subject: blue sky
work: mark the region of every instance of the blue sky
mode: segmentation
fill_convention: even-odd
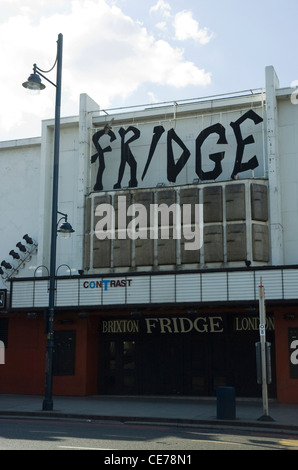
[[[41,120],[54,117],[55,89],[50,85],[38,96],[30,96],[21,85],[32,72],[33,62],[46,71],[55,61],[57,35],[63,34],[62,116],[78,115],[80,93],[87,93],[104,109],[169,101],[181,100],[264,87],[266,65],[274,65],[282,87],[287,87],[298,80],[297,53],[297,0],[252,0],[245,2],[230,0],[53,0],[0,0],[0,31],[2,66],[0,72],[0,93],[1,101],[0,124],[0,141],[39,136],[41,132]]]

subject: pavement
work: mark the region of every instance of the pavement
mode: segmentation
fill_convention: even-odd
[[[263,399],[237,399],[226,407],[215,398],[187,397],[170,397],[152,396],[148,397],[132,396],[97,396],[75,397],[53,396],[53,411],[42,411],[43,396],[0,394],[0,417],[19,417],[56,418],[95,421],[119,421],[124,423],[139,422],[153,424],[183,426],[224,427],[251,428],[260,430],[298,433],[298,404],[281,404],[274,400],[269,400],[268,407],[263,407]],[[233,411],[231,417],[231,406]]]

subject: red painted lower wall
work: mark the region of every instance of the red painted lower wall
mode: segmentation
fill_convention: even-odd
[[[41,318],[33,319],[28,319],[23,315],[13,315],[9,317],[8,338],[8,346],[5,350],[5,364],[0,366],[0,375],[1,393],[32,394],[44,394],[44,374],[41,372],[45,370],[45,336],[43,332],[44,327]]]
[[[71,329],[76,331],[76,350],[75,375],[71,376],[53,376],[53,394],[58,395],[84,396],[89,395],[97,394],[97,367],[98,345],[98,337],[97,318],[90,316],[86,318],[79,318],[75,314],[68,317],[73,319],[73,324],[60,325],[59,320],[62,316],[57,315],[55,330]]]
[[[8,346],[5,350],[5,364],[0,366],[0,393],[25,394],[44,395],[45,373],[46,337],[44,331],[44,316],[40,314],[35,318],[27,318],[26,314],[9,315]],[[61,315],[57,314],[55,321],[54,330],[72,329],[76,331],[76,354],[75,375],[67,376],[53,376],[53,395],[62,395],[83,396],[97,393],[97,363],[98,331],[96,327],[96,319],[91,317],[81,319],[75,314],[66,316],[74,322],[66,325],[60,324]]]
[[[5,364],[0,366],[0,393],[44,395],[45,373],[46,338],[44,331],[44,321],[43,314],[38,314],[37,318],[29,318],[24,314],[9,314],[8,346],[5,350]],[[97,316],[90,315],[86,318],[79,318],[77,313],[57,314],[55,318],[55,330],[69,330],[76,331],[75,375],[53,377],[53,395],[76,396],[83,396],[97,394],[98,390],[97,378],[98,374],[98,347],[99,337]],[[290,361],[288,328],[298,328],[298,316],[295,307],[269,308],[274,312],[275,330],[276,376],[277,400],[281,403],[298,403],[298,379],[290,378]],[[67,318],[71,323],[64,324],[60,321]],[[293,317],[287,319],[285,315]]]

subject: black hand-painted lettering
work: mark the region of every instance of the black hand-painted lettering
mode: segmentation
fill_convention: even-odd
[[[98,157],[99,161],[99,165],[98,169],[96,182],[94,186],[94,190],[102,190],[103,188],[102,181],[102,177],[105,167],[104,157],[104,153],[113,151],[111,150],[113,149],[109,146],[103,149],[102,148],[99,143],[100,138],[104,135],[108,134],[110,138],[110,143],[117,139],[115,135],[110,129],[107,134],[104,128],[94,134],[92,138],[93,143],[97,151],[97,154],[92,155],[91,159],[91,163],[94,163]]]
[[[126,163],[130,166],[130,177],[129,186],[130,188],[138,186],[136,175],[137,171],[137,164],[135,159],[130,149],[129,144],[134,141],[138,139],[140,135],[140,130],[133,126],[129,126],[128,129],[120,128],[119,133],[121,137],[121,160],[118,175],[118,182],[114,185],[114,189],[121,189],[121,183],[125,169]],[[134,135],[125,142],[125,137],[128,132],[133,132]]]
[[[150,164],[155,151],[158,143],[162,134],[166,131],[165,130],[163,126],[156,126],[153,131],[154,133],[151,143],[151,144],[148,157],[147,160],[142,176],[142,180],[143,180],[146,174]]]
[[[167,137],[167,178],[169,182],[175,182],[178,175],[183,168],[187,162],[190,156],[190,152],[188,149],[173,129],[169,129]],[[179,159],[175,165],[174,154],[172,144],[173,140],[181,147],[183,151]]]
[[[258,160],[256,156],[252,157],[248,162],[242,163],[245,145],[251,144],[255,142],[255,141],[252,135],[250,135],[244,139],[243,139],[240,126],[246,119],[251,119],[256,124],[258,124],[264,120],[252,110],[249,110],[242,116],[234,122],[230,123],[231,127],[233,128],[237,143],[236,157],[234,167],[231,177],[233,180],[236,175],[240,173],[248,170],[252,170],[259,166]]]
[[[227,144],[225,133],[225,128],[219,122],[203,130],[199,135],[196,140],[196,173],[201,180],[215,180],[222,172],[222,168],[221,161],[224,158],[225,152],[219,152],[209,155],[210,160],[215,163],[214,169],[212,171],[204,172],[202,169],[202,158],[201,149],[202,145],[209,135],[215,133],[219,135],[218,139],[217,144]]]

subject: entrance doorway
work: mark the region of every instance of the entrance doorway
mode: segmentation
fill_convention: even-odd
[[[99,363],[99,392],[105,394],[132,394],[136,393],[137,381],[136,372],[135,341],[131,341],[124,337],[120,338],[107,339],[103,341],[100,346]]]
[[[99,361],[98,394],[121,395],[170,395],[193,396],[215,396],[217,386],[234,386],[238,397],[261,397],[261,387],[257,384],[256,367],[255,342],[259,341],[258,331],[254,330],[241,331],[233,329],[231,316],[228,329],[221,333],[188,334],[184,333],[170,334],[147,334],[143,330],[135,333],[101,335],[99,343]],[[275,362],[274,331],[269,331],[267,335],[267,341],[271,342],[272,383],[268,388],[269,397],[276,397],[275,376]]]
[[[175,338],[169,337],[155,337],[145,338],[141,347],[141,353],[143,357],[143,366],[140,370],[142,393],[166,395],[181,395],[190,396],[195,395],[206,396],[213,395],[217,386],[227,384],[229,381],[227,366],[228,344],[224,338],[219,338],[216,340],[209,335],[200,337],[188,337],[184,335],[180,335]]]

